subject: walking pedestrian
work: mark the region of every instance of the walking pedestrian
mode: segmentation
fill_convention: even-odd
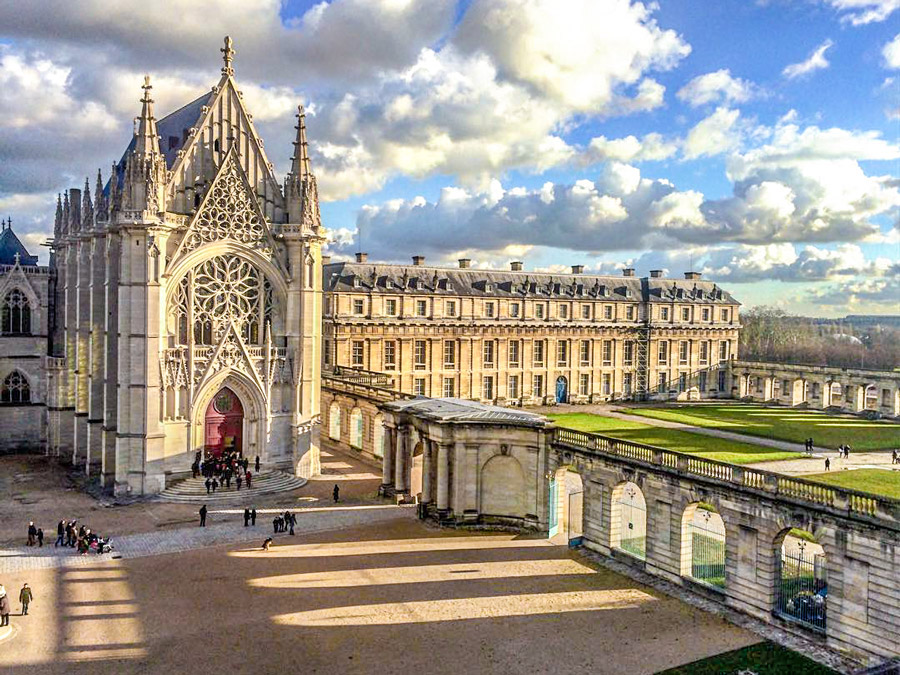
[[[37,538],[39,547],[43,546],[44,533],[42,529],[43,528],[38,528],[37,533]]]
[[[66,524],[65,531],[65,546],[70,547],[72,546],[72,542],[74,534],[73,533],[73,526],[74,520],[73,523]]]
[[[56,547],[63,545],[67,524],[65,520],[61,520],[58,524],[57,529],[57,538],[54,545]]]
[[[896,449],[892,451],[892,464],[898,464],[898,453]]]
[[[252,475],[250,471],[248,470],[247,470],[245,475],[246,479],[247,487],[249,490],[251,487]]]
[[[844,451],[845,455],[845,459],[849,459],[851,448],[849,444],[847,444]]]
[[[291,536],[295,536],[294,528],[296,521],[296,517],[290,511],[287,515],[289,526],[289,533]]]
[[[257,516],[257,512],[255,508],[254,507],[251,511],[251,525],[255,527],[256,523]]]
[[[255,467],[255,473],[259,473],[260,469],[260,457],[257,455],[255,458],[254,469]]]
[[[830,459],[826,457],[825,460],[825,469],[826,471],[830,471]]]
[[[214,495],[216,491],[216,490],[219,485],[219,483],[217,479],[213,477],[212,484],[212,491]]]
[[[34,525],[33,521],[30,521],[28,526],[27,533],[27,546],[34,546],[37,534],[37,529]]]
[[[336,504],[339,500],[339,496],[340,490],[339,486],[335,483],[333,490],[333,498]]]
[[[9,625],[10,606],[10,601],[7,593],[4,587],[0,584],[0,627],[7,626]]]
[[[206,527],[207,508],[205,504],[199,509],[200,523],[200,527]]]
[[[235,478],[236,482],[236,487],[238,491],[240,491],[243,479],[241,473],[237,473]]]
[[[280,518],[277,516],[273,518],[273,532],[277,534],[279,531],[279,524]]]
[[[212,481],[208,478],[207,478],[205,482],[206,493],[209,495],[210,494]]]
[[[243,515],[244,527],[248,527],[250,518],[250,513],[249,509],[245,508]]]
[[[21,590],[19,598],[22,608],[21,614],[24,616],[28,614],[28,608],[30,603],[33,599],[33,594],[32,590],[26,582]]]

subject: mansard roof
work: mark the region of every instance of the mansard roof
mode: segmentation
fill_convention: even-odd
[[[631,301],[729,304],[739,304],[732,295],[711,281],[584,274],[565,274],[524,271],[506,271],[373,263],[338,262],[323,266],[325,291],[341,292],[405,293],[426,295],[435,294],[505,298]]]
[[[36,266],[38,263],[38,256],[32,256],[14,233],[11,227],[4,225],[2,232],[0,232],[0,265],[15,265],[17,253],[19,264],[23,266]]]
[[[397,412],[406,412],[421,417],[441,422],[503,424],[530,427],[543,427],[549,424],[548,419],[542,415],[456,398],[443,398],[437,399],[422,397],[391,402],[382,405],[387,410]]]

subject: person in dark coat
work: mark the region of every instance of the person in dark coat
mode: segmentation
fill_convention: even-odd
[[[11,606],[10,599],[3,586],[0,586],[0,627],[7,626],[9,625],[10,606]]]
[[[830,470],[830,459],[826,457],[825,462],[825,470],[828,471]]]
[[[250,489],[252,484],[252,474],[248,469],[246,472],[245,478],[246,477],[247,488]]]
[[[200,521],[200,526],[205,527],[206,525],[207,509],[206,505],[202,505],[199,511]]]
[[[58,524],[57,529],[57,538],[54,545],[56,547],[63,545],[65,534],[67,528],[67,524],[65,520],[61,520]]]
[[[44,533],[42,529],[43,528],[38,528],[37,533],[37,538],[39,547],[43,546]]]
[[[213,494],[215,493],[217,488],[219,484],[216,478],[212,478],[212,490]]]
[[[33,593],[31,589],[26,582],[20,592],[19,600],[22,607],[22,615],[24,616],[28,614],[28,608],[30,603],[33,599]]]
[[[243,515],[244,527],[248,527],[250,518],[250,513],[249,509],[245,508]]]
[[[256,523],[257,516],[257,512],[255,508],[254,507],[251,511],[251,525],[255,527]]]
[[[237,473],[235,477],[236,485],[237,490],[240,491],[243,480],[241,473]]]
[[[208,478],[207,478],[205,482],[206,493],[210,495],[212,481]]]
[[[339,500],[339,496],[340,490],[339,486],[335,483],[333,490],[333,498],[336,504]]]
[[[277,516],[273,518],[273,531],[274,533],[278,533],[280,529],[280,517]]]
[[[295,536],[294,527],[296,523],[296,518],[293,513],[287,512],[286,516],[289,526],[289,533],[291,536]]]
[[[260,469],[260,457],[257,455],[255,458],[255,465],[254,463],[256,473],[259,473]]]
[[[27,546],[34,546],[36,541],[37,529],[34,525],[33,521],[30,521],[27,530]]]

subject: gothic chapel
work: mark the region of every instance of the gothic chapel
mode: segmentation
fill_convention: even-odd
[[[58,204],[50,261],[56,284],[51,290],[50,357],[47,361],[48,447],[95,472],[118,494],[149,494],[164,489],[168,480],[187,474],[196,454],[234,450],[303,477],[319,473],[318,439],[321,326],[321,229],[316,180],[310,169],[303,108],[299,109],[291,168],[283,186],[279,184],[234,79],[232,42],[226,37],[221,78],[211,91],[158,121],[154,116],[150,80],[146,77],[133,138],[105,184],[98,174],[93,200],[89,188],[69,190]]]

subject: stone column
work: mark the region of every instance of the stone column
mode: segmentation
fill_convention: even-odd
[[[450,446],[446,444],[439,444],[437,455],[437,496],[436,503],[437,509],[441,512],[446,513],[449,508],[449,494],[450,490],[449,479],[449,470]]]
[[[866,384],[860,385],[852,385],[853,389],[853,412],[859,412],[865,410],[866,396]]]
[[[409,450],[409,437],[410,435],[408,426],[398,430],[398,440],[396,447],[394,482],[395,492],[404,494],[408,492],[409,488],[409,479],[408,475],[409,469],[409,462],[408,458]]]
[[[422,504],[429,504],[433,499],[433,487],[432,474],[434,461],[433,454],[433,442],[427,439],[423,439],[423,472],[422,495]]]
[[[385,436],[384,443],[384,451],[382,471],[382,494],[388,494],[393,488],[393,475],[396,450],[397,434],[396,428],[388,426],[386,426],[384,432]]]

